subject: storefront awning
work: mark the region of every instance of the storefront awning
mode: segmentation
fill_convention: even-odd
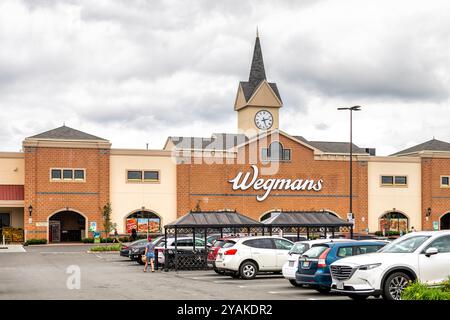
[[[23,201],[24,199],[24,186],[22,185],[0,185],[0,201]]]
[[[311,211],[282,211],[280,212],[274,212],[271,217],[263,221],[266,226],[283,227],[345,227],[345,226],[349,227],[353,225],[352,223],[339,218],[332,214],[328,212],[324,211],[315,212]]]
[[[234,211],[204,211],[200,212],[190,212],[164,227],[169,228],[218,228],[241,227],[262,227],[263,224],[250,218],[238,213]]]

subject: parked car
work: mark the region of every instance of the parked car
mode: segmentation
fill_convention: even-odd
[[[312,246],[308,251],[304,252],[302,256],[299,260],[298,268],[296,274],[296,282],[300,285],[307,285],[322,293],[326,293],[330,291],[332,282],[329,265],[334,262],[345,257],[364,254],[377,251],[387,244],[385,242],[365,241],[345,241],[343,242],[331,242],[315,245]]]
[[[194,246],[193,237],[191,236],[189,237],[178,237],[176,242],[177,246],[177,250],[190,251],[194,250]],[[158,250],[158,264],[164,265],[165,259],[165,242],[163,237],[162,241],[154,248]],[[195,246],[197,250],[201,250],[205,248],[205,243],[204,239],[200,238],[195,238]],[[167,250],[175,250],[175,238],[167,238]],[[207,247],[211,246],[208,242]]]
[[[450,230],[443,231],[413,232],[399,238],[386,246],[378,252],[369,255],[347,258],[337,261],[331,265],[332,283],[332,290],[349,296],[355,299],[364,299],[368,297],[381,295],[388,300],[400,300],[402,292],[411,281],[419,281],[427,284],[434,285],[441,283],[450,275]]]
[[[244,279],[253,279],[260,272],[282,272],[282,267],[289,256],[288,253],[294,243],[281,237],[261,236],[252,236],[235,239],[235,243],[231,246],[221,248],[218,252],[215,263],[215,267],[219,270],[230,273],[234,277],[240,277]]]
[[[147,243],[147,239],[139,239],[141,240],[137,240],[131,243],[122,245],[120,252],[120,256],[127,257],[129,257],[129,255],[131,248],[142,245],[143,243],[144,245]]]
[[[225,247],[225,248],[233,246],[238,238],[226,237],[228,238],[220,238],[215,241],[209,249],[208,251],[207,260],[208,266],[213,268],[214,271],[219,274],[223,274],[226,273],[222,270],[217,269],[215,265],[215,261],[218,253],[220,249]]]
[[[143,241],[130,248],[129,254],[129,258],[132,260],[136,261],[141,265],[145,264],[145,260],[144,260],[143,256],[145,252],[145,247],[148,242],[147,239],[142,239]],[[156,238],[151,241],[156,245],[154,246],[156,246],[164,240],[164,236],[160,236]]]
[[[289,256],[282,268],[282,273],[285,278],[294,286],[301,286],[296,281],[296,273],[298,269],[298,262],[301,255],[311,248],[314,244],[315,245],[331,242],[343,242],[343,241],[347,242],[352,240],[344,239],[316,239],[318,240],[301,241],[293,243],[295,244],[288,253]]]

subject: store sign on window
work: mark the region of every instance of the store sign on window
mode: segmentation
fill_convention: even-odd
[[[258,191],[263,189],[264,193],[256,196],[257,201],[264,201],[270,194],[274,190],[308,191],[321,191],[323,186],[323,179],[316,180],[306,179],[276,179],[272,178],[264,179],[259,177],[259,171],[258,166],[252,165],[252,171],[244,173],[240,172],[235,177],[227,182],[232,183],[232,188],[234,191],[239,190],[246,191],[244,190],[252,189]]]

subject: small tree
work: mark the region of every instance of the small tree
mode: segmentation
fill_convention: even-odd
[[[103,208],[103,213],[102,211],[103,219],[103,224],[105,235],[106,240],[108,243],[108,235],[116,228],[117,224],[112,222],[111,219],[112,208],[110,202],[108,202]]]

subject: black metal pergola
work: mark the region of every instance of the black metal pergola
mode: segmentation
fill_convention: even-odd
[[[326,239],[330,232],[333,238],[337,232],[349,232],[351,238],[353,238],[353,223],[340,219],[330,212],[324,211],[280,211],[278,212],[273,212],[271,217],[261,222],[268,227],[271,235],[276,232],[281,232],[296,233],[298,239],[300,238],[300,234],[306,234],[306,238],[309,239],[312,232],[322,234]]]
[[[164,255],[164,268],[167,272],[170,268],[175,270],[184,269],[207,269],[208,241],[208,236],[213,235],[222,237],[226,235],[231,236],[272,235],[278,232],[282,233],[295,234],[298,241],[304,233],[309,240],[311,233],[322,233],[326,238],[329,231],[334,237],[336,232],[349,231],[351,239],[353,235],[353,224],[343,220],[328,212],[324,211],[315,212],[311,211],[285,211],[273,212],[271,217],[261,222],[254,220],[235,211],[192,211],[164,227],[165,246]],[[192,236],[193,250],[179,250],[178,241],[180,236]],[[168,237],[174,237],[174,248],[168,248]],[[196,246],[196,239],[202,239],[202,245]]]

